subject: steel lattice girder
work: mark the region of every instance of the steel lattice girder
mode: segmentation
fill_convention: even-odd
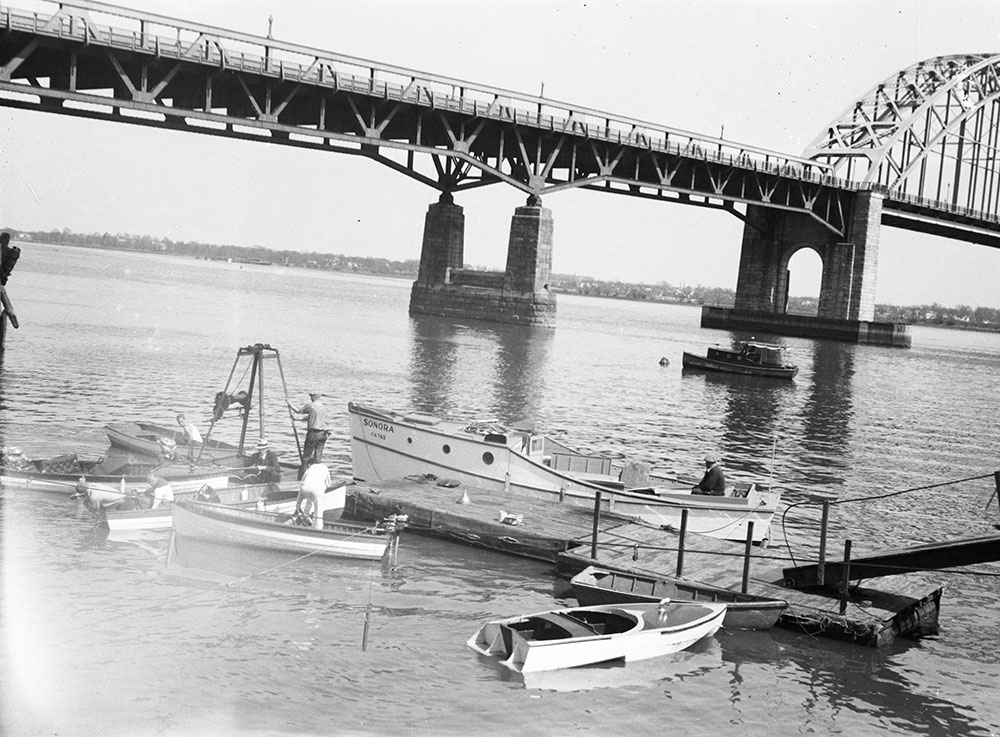
[[[1000,54],[972,54],[936,57],[910,66],[873,87],[867,94],[847,108],[806,150],[804,156],[831,164],[837,175],[859,181],[862,186],[880,185],[893,194],[911,195],[997,215],[1000,185],[997,173],[997,146],[1000,133]]]
[[[0,90],[15,94],[0,97],[1,105],[367,156],[439,190],[458,191],[503,181],[536,196],[569,188],[585,188],[725,209],[742,217],[733,207],[738,203],[805,212],[841,235],[854,187],[827,176],[824,164],[532,97],[418,73],[359,60],[83,0],[62,3],[51,17],[7,15],[0,64]],[[139,23],[130,33],[100,24],[97,12]],[[287,63],[278,53],[295,54],[300,63]],[[450,82],[451,94],[441,91]]]

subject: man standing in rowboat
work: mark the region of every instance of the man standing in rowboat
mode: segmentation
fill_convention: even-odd
[[[309,392],[310,401],[303,405],[301,409],[296,409],[291,403],[287,403],[289,409],[293,414],[304,416],[306,420],[306,434],[303,446],[303,459],[297,476],[301,480],[306,470],[313,461],[320,463],[328,433],[326,426],[326,410],[319,398],[323,396],[317,389]]]

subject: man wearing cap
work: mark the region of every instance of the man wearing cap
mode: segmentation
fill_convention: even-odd
[[[319,398],[323,396],[320,391],[314,389],[309,392],[310,401],[298,409],[287,403],[290,411],[294,414],[304,416],[306,420],[306,434],[303,445],[303,452],[302,464],[297,474],[300,480],[312,461],[321,462],[326,439],[328,435],[326,424],[326,410]]]
[[[249,457],[245,462],[245,466],[253,471],[244,478],[249,484],[268,484],[268,492],[276,490],[276,486],[281,480],[281,470],[276,453],[268,449],[268,441],[262,437],[257,444],[257,452]]]
[[[692,488],[692,494],[709,495],[721,496],[725,494],[726,484],[722,468],[717,458],[710,454],[705,456],[704,460],[706,469],[703,477],[699,484]]]

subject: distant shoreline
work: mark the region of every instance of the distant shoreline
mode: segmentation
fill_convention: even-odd
[[[224,246],[172,242],[168,240],[139,237],[127,241],[121,236],[84,236],[69,232],[23,233],[8,228],[12,235],[20,235],[19,241],[37,244],[186,257],[195,259],[264,266],[275,265],[378,277],[416,280],[419,269],[419,260],[396,261],[378,257],[366,257],[273,250],[262,247]],[[588,276],[552,274],[550,286],[554,293],[618,300],[699,307],[705,304],[724,307],[733,307],[735,291],[719,287],[674,287],[666,283],[650,284],[595,279]],[[936,305],[876,305],[875,320],[979,332],[1000,332],[1000,309],[963,307],[948,308]],[[816,314],[817,298],[790,297],[788,314],[811,316]],[[989,317],[974,323],[969,311]],[[98,238],[103,242],[80,242],[87,237]]]

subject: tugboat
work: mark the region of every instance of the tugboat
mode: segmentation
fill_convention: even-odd
[[[756,341],[737,342],[733,349],[709,348],[706,357],[698,356],[687,352],[683,352],[682,365],[684,369],[696,369],[718,371],[749,375],[791,379],[798,373],[798,367],[792,364],[786,363],[784,354],[787,349],[783,346]]]

